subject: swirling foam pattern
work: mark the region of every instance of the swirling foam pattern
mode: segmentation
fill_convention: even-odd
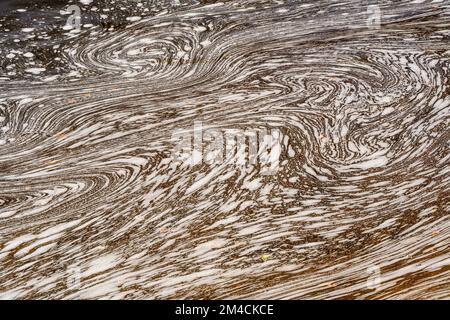
[[[232,1],[175,1],[156,4],[121,8],[120,0],[113,7],[83,6],[83,14],[115,14],[120,24],[83,25],[80,32],[49,28],[41,25],[2,38],[0,85],[0,297],[5,298],[390,298],[450,298],[449,140],[450,100],[450,9],[448,1],[379,1],[380,27],[369,18],[371,1],[236,0]],[[171,157],[173,131],[192,127],[195,120],[220,129],[278,129],[281,133],[280,168],[274,175],[262,175],[257,165],[241,168],[226,163],[213,167],[202,164],[187,166]]]

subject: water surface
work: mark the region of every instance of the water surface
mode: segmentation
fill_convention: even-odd
[[[75,299],[84,298],[125,299],[220,298],[297,299],[450,298],[449,140],[450,100],[450,10],[448,1],[182,1],[94,1],[88,5],[73,1],[1,1],[0,27],[0,298]],[[185,128],[190,133],[196,122],[219,131],[279,131],[279,168],[271,174],[263,174],[261,162],[238,167],[232,158],[215,165],[199,162],[192,166],[173,157],[173,133]],[[64,27],[70,16],[64,12],[71,3],[81,8],[80,31]]]

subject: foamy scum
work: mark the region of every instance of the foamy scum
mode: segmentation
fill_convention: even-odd
[[[379,3],[381,26],[368,24],[367,1],[242,1],[181,2],[176,6],[160,6],[156,12],[109,31],[95,26],[76,34],[68,32],[52,54],[60,60],[58,72],[46,67],[45,52],[33,50],[35,65],[17,64],[0,70],[0,298],[127,298],[450,298],[450,222],[449,215],[450,129],[450,9],[448,1],[401,1]],[[200,164],[190,166],[173,160],[173,131],[192,127],[195,120],[218,129],[258,130],[275,129],[281,132],[280,167],[276,174],[262,175],[258,164],[240,168],[227,161],[215,166]],[[8,47],[1,50],[2,62],[8,62]]]

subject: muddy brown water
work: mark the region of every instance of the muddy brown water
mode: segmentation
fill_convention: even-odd
[[[168,299],[181,298],[334,299],[450,299],[449,141],[450,99],[450,10],[448,1],[198,1],[129,2],[11,1],[1,2],[0,39],[0,299]],[[71,14],[62,13],[71,3],[80,6],[80,30],[64,27]]]

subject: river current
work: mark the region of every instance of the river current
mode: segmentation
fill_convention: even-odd
[[[450,5],[449,1],[311,1],[307,0],[159,1],[6,1],[0,5],[0,299],[172,299],[176,298],[335,299],[450,299]]]

